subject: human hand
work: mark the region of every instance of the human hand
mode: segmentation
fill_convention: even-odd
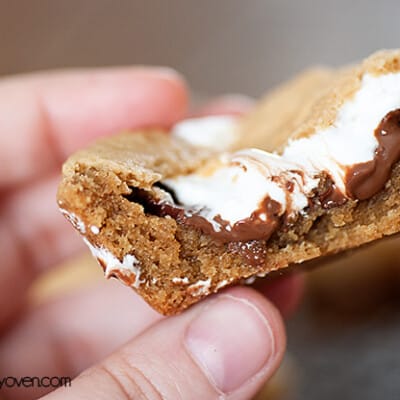
[[[0,83],[0,249],[3,261],[0,278],[0,379],[9,376],[74,376],[95,363],[73,381],[71,386],[54,391],[45,399],[90,398],[102,399],[119,398],[214,399],[227,392],[229,398],[249,399],[277,369],[285,348],[285,336],[281,318],[268,296],[284,314],[292,309],[299,296],[299,284],[293,278],[260,287],[258,291],[241,287],[229,289],[209,298],[176,317],[164,318],[148,307],[135,293],[116,282],[95,283],[91,287],[76,291],[35,308],[29,306],[27,299],[28,289],[36,277],[81,248],[81,242],[56,210],[55,195],[60,165],[67,155],[97,137],[121,130],[149,126],[168,126],[187,115],[187,95],[185,86],[179,76],[169,70],[150,68],[117,68],[54,73],[43,73],[4,79]],[[44,394],[45,388],[8,388],[3,385],[0,395],[20,399],[35,398]],[[201,113],[236,112],[244,108],[238,101],[218,100],[204,109]]]

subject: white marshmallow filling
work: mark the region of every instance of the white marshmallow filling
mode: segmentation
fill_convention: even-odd
[[[198,210],[198,214],[207,220],[217,233],[221,228],[220,218],[229,223],[224,229],[229,229],[239,222],[249,218],[260,206],[267,197],[280,204],[281,209],[280,214],[292,215],[303,212],[309,203],[308,199],[318,185],[321,172],[327,173],[344,197],[349,197],[346,186],[346,170],[354,165],[368,162],[374,159],[378,143],[375,131],[383,117],[392,111],[400,108],[400,73],[390,73],[378,76],[367,74],[363,76],[361,86],[352,98],[344,103],[338,111],[335,122],[330,127],[317,131],[310,136],[289,141],[281,156],[257,149],[247,149],[232,153],[222,153],[215,167],[215,159],[211,164],[191,174],[166,179],[161,182],[173,191],[180,204],[188,208]],[[222,118],[220,123],[215,122],[218,116],[180,123],[173,134],[196,145],[207,146],[227,149],[237,138],[236,128],[232,122]],[[270,217],[266,213],[260,213],[259,218],[264,220]],[[218,140],[221,131],[223,140]]]

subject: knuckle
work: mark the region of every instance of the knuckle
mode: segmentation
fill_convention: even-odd
[[[118,366],[103,364],[102,368],[105,374],[107,374],[119,391],[121,395],[121,399],[126,400],[136,399],[145,400],[163,400],[165,398],[152,380],[139,368],[134,365],[123,357],[122,356],[119,360]]]

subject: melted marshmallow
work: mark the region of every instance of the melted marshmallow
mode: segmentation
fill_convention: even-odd
[[[208,117],[196,118],[185,120],[175,125],[172,130],[172,134],[176,137],[188,142],[196,146],[206,148],[212,148],[216,150],[223,151],[229,148],[238,138],[237,125],[237,118],[229,116],[212,116]]]
[[[308,137],[291,141],[285,148],[282,157],[302,165],[304,169],[314,173],[320,171],[328,171],[334,180],[337,187],[345,194],[346,190],[344,179],[347,167],[359,163],[367,162],[373,159],[375,150],[378,144],[375,134],[375,130],[384,116],[391,111],[400,108],[400,73],[390,73],[385,75],[375,76],[366,73],[362,79],[361,86],[352,99],[348,101],[339,109],[335,123],[327,129],[321,130]]]
[[[220,216],[231,224],[249,217],[259,208],[260,202],[268,196],[280,204],[284,213],[301,212],[308,205],[307,198],[313,189],[318,186],[317,174],[323,171],[327,172],[341,192],[346,196],[345,176],[347,167],[372,160],[378,144],[375,134],[375,130],[384,116],[391,111],[400,107],[400,73],[390,73],[385,75],[377,76],[366,74],[362,79],[361,86],[352,99],[348,100],[338,111],[335,123],[327,129],[320,130],[307,137],[290,141],[280,156],[256,149],[249,149],[230,154],[225,153],[220,158],[220,167],[206,174],[201,170],[189,175],[167,179],[163,182],[173,190],[180,203],[195,210],[212,224],[216,231],[220,230],[220,226],[215,220],[215,216]],[[236,137],[236,129],[232,126],[230,135],[227,124],[220,141],[218,129],[213,130],[206,120],[193,120],[188,123],[183,122],[179,125],[185,127],[185,136],[176,128],[174,134],[196,145],[210,145],[214,143],[220,149],[228,150]],[[282,182],[293,183],[293,190],[289,191]]]
[[[100,261],[105,265],[105,275],[108,279],[116,271],[128,277],[135,275],[135,280],[132,286],[136,288],[139,287],[142,282],[140,280],[140,276],[141,272],[139,268],[139,261],[133,255],[129,254],[125,255],[122,262],[109,251],[103,248],[97,247],[92,244],[85,238],[83,238],[84,241],[89,248],[93,256]]]

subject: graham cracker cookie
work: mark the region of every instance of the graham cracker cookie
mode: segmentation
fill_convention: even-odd
[[[268,95],[250,115],[240,120],[227,117],[211,117],[180,122],[169,133],[158,131],[125,133],[99,141],[88,149],[77,152],[65,163],[57,200],[62,211],[82,236],[108,276],[115,276],[134,289],[153,307],[163,314],[174,314],[225,286],[297,263],[356,247],[400,230],[400,164],[400,51],[383,51],[373,55],[359,65],[338,70],[320,69],[307,72]]]

